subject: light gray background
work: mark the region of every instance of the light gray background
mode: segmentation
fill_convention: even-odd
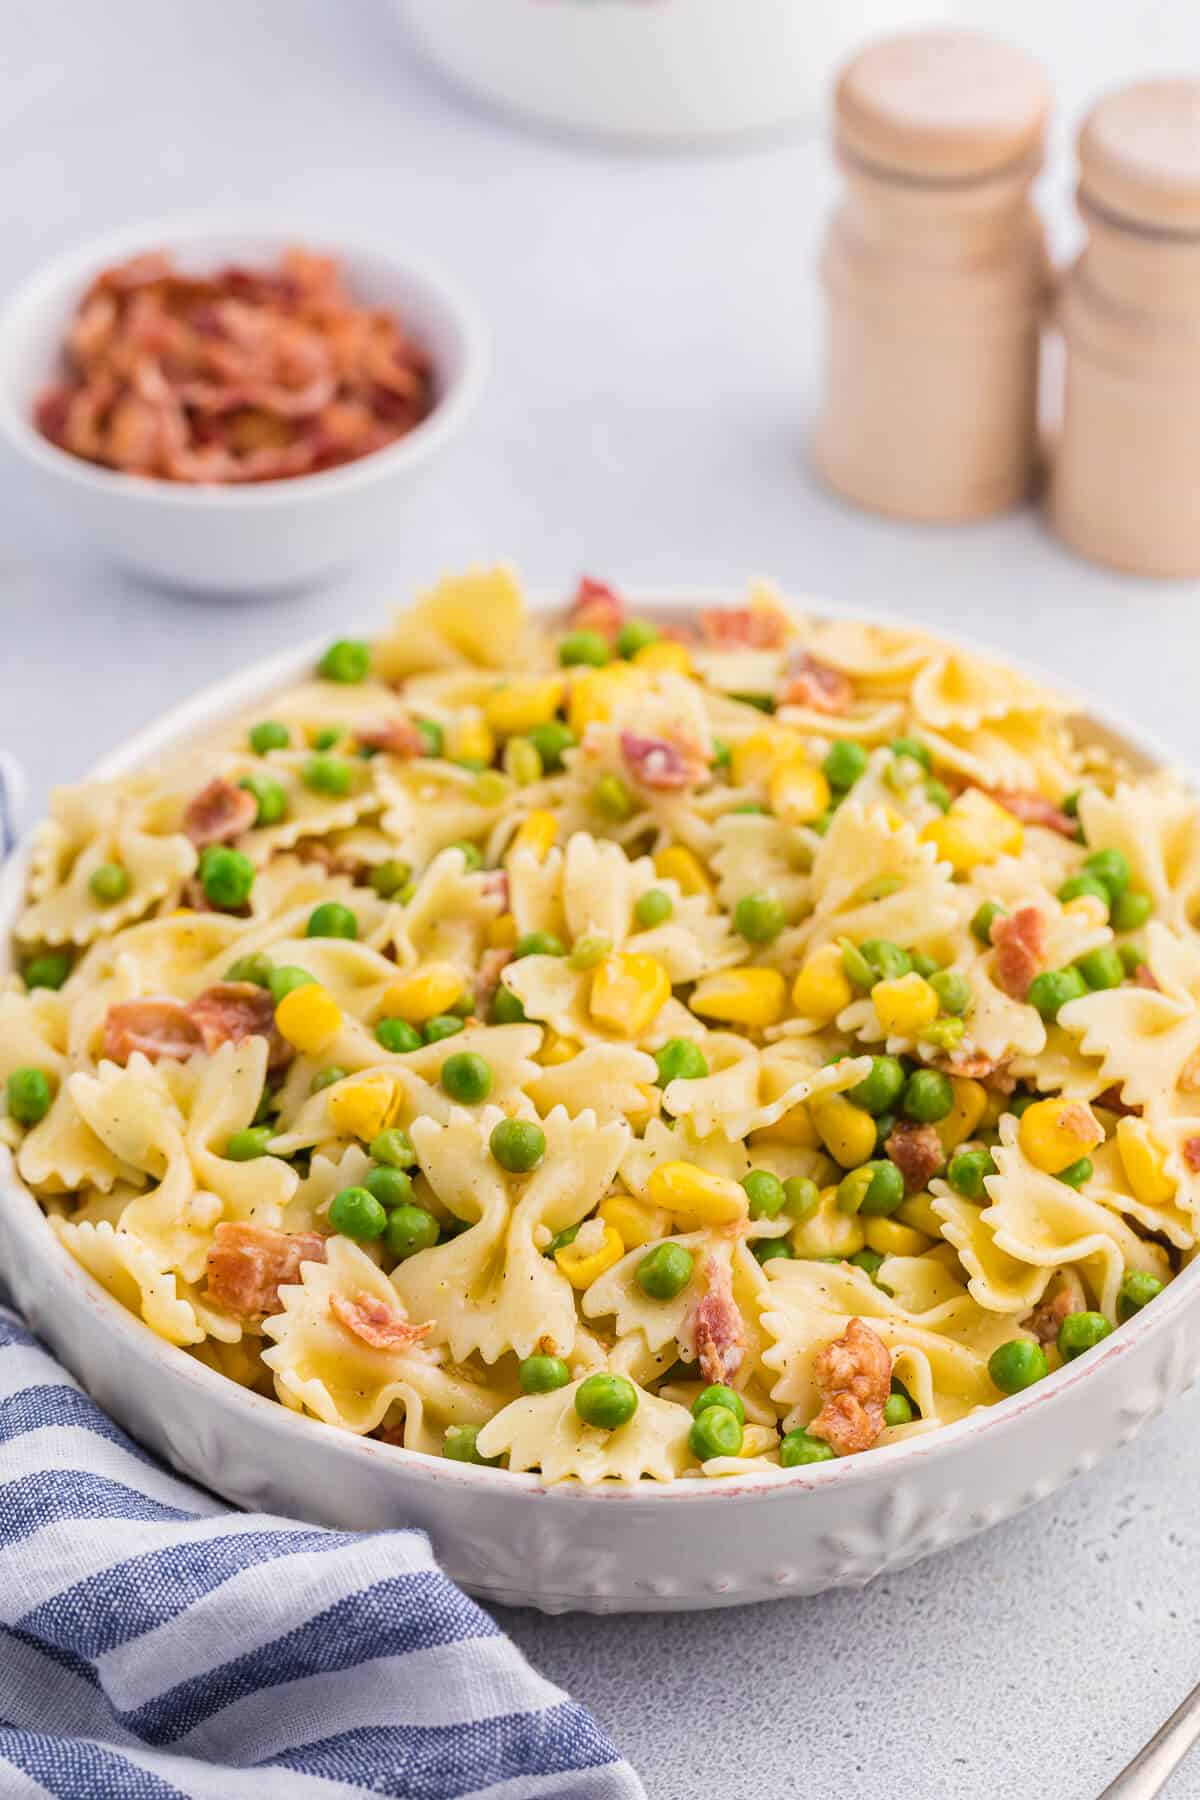
[[[802,455],[819,351],[813,259],[833,184],[818,136],[737,153],[652,154],[608,150],[515,130],[459,101],[417,59],[383,0],[7,0],[0,15],[0,286],[7,288],[49,255],[118,224],[195,208],[323,216],[429,250],[476,291],[492,327],[496,364],[484,404],[421,516],[405,522],[388,560],[332,594],[235,606],[145,592],[68,544],[67,521],[37,513],[9,470],[0,484],[0,740],[26,764],[34,804],[172,701],[301,633],[380,622],[388,605],[440,570],[503,553],[519,562],[530,583],[565,591],[582,568],[620,582],[735,582],[770,571],[794,591],[825,592],[983,636],[1082,682],[1195,761],[1200,587],[1144,585],[1080,566],[1050,542],[1033,513],[963,530],[904,529],[843,511],[809,482]],[[707,1615],[599,1620],[500,1615],[532,1658],[598,1712],[641,1773],[653,1800],[982,1796],[1092,1797],[1200,1675],[1200,1394],[1097,1473],[1003,1529],[865,1591]],[[1060,248],[1071,242],[1069,132],[1087,95],[1133,74],[1200,68],[1200,18],[1179,0],[1131,6],[1120,0],[991,1],[969,9],[1045,56],[1062,96],[1044,199]],[[1172,1797],[1200,1796],[1200,1754],[1175,1780]]]

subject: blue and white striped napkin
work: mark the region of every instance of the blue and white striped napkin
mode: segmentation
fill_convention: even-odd
[[[425,1533],[412,1528],[347,1534],[267,1515],[242,1513],[169,1473],[107,1418],[12,1313],[0,1308],[0,1797],[15,1800],[344,1800],[369,1795],[421,1800],[645,1800],[640,1781],[587,1712],[535,1672],[487,1615],[439,1571]],[[0,764],[0,856],[12,843]]]

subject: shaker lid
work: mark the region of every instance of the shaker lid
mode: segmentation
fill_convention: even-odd
[[[1026,159],[1040,147],[1050,106],[1050,90],[1039,66],[1025,53],[979,32],[930,29],[902,33],[871,43],[843,68],[835,92],[836,131],[839,144],[860,160],[898,174],[936,182],[985,177]]]
[[[1189,232],[1200,232],[1200,79],[1160,79],[1129,85],[1101,99],[1083,121],[1078,142],[1082,194],[1103,210],[1152,228]]]

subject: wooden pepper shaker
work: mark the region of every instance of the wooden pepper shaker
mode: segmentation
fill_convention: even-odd
[[[1029,191],[1040,164],[1050,95],[1039,67],[1021,52],[978,33],[928,29],[896,36],[870,45],[846,66],[835,89],[835,149],[846,190],[829,228],[822,263],[827,317],[824,389],[813,449],[816,469],[834,490],[862,507],[913,519],[948,521],[986,516],[1016,505],[1031,491],[1037,472],[1037,383],[1040,329],[1049,283],[1044,237]]]
[[[1102,99],[1086,118],[1079,134],[1080,181],[1077,200],[1088,234],[1086,246],[1063,283],[1058,307],[1066,352],[1062,426],[1050,484],[1050,515],[1061,537],[1086,557],[1130,572],[1163,577],[1200,575],[1200,80],[1158,80],[1127,87]]]

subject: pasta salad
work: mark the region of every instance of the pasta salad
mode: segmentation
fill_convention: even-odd
[[[805,1467],[924,1434],[1027,1387],[1097,1344],[1156,1296],[1193,1253],[1200,1196],[1200,841],[1192,799],[1167,773],[1137,773],[1088,735],[1071,697],[923,633],[794,613],[766,586],[738,606],[650,620],[590,579],[559,615],[529,614],[514,574],[500,567],[441,580],[373,643],[339,639],[301,685],[137,773],[57,791],[35,841],[13,975],[0,991],[0,1134],[66,1250],[152,1330],[232,1380],[325,1422],[417,1451],[590,1484]]]

